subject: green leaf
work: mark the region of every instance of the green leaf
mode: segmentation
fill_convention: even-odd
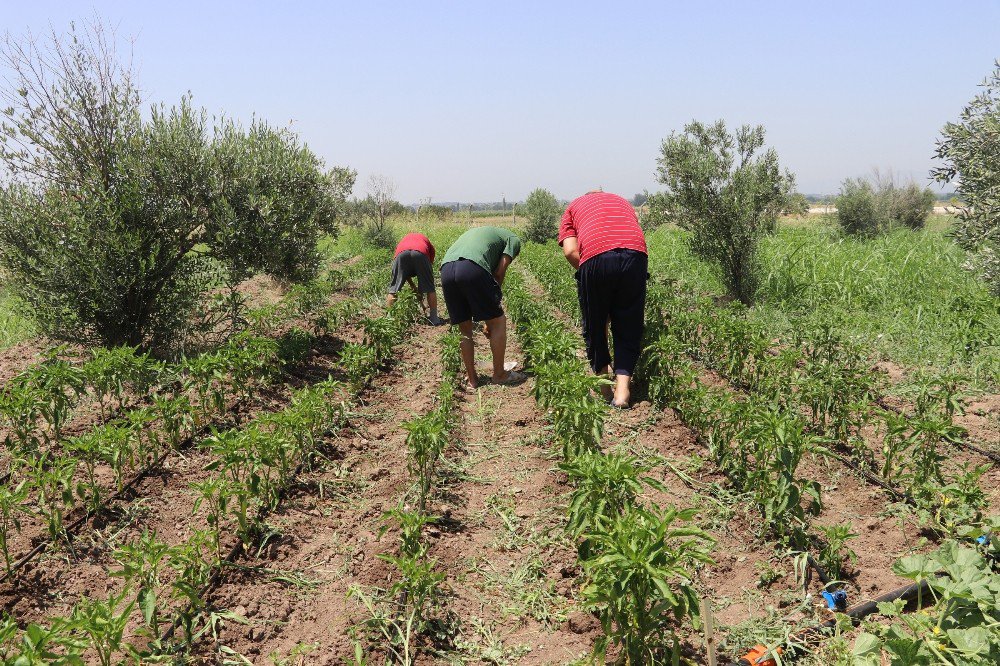
[[[957,650],[968,656],[981,655],[987,655],[990,651],[990,635],[982,625],[967,629],[951,629],[947,631],[947,636]]]
[[[138,602],[146,624],[151,624],[156,611],[156,596],[155,591],[148,589],[142,589],[138,595]]]
[[[863,633],[858,636],[851,652],[857,666],[878,666],[881,661],[881,642],[876,636],[867,633]]]
[[[892,567],[893,572],[902,577],[908,578],[918,581],[924,579],[933,574],[937,567],[935,562],[925,555],[912,555],[901,558]]]

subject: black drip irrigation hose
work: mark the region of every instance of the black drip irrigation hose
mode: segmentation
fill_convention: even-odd
[[[206,424],[200,428],[198,432],[191,434],[175,446],[166,451],[137,473],[117,491],[103,500],[98,508],[91,508],[64,528],[64,536],[70,544],[78,531],[92,518],[107,510],[112,503],[121,499],[139,483],[162,466],[163,462],[171,453],[185,451],[194,445],[195,441],[208,435],[211,430],[211,424]],[[8,582],[18,571],[47,550],[55,540],[50,538],[43,541],[12,563],[11,568],[0,577],[0,583]],[[240,398],[226,412],[237,410],[246,399]]]
[[[236,562],[240,555],[241,551],[246,552],[242,540],[238,540],[227,554],[214,566],[207,582],[199,592],[198,599],[206,599],[208,594],[214,590],[225,567]],[[292,473],[287,484],[279,490],[278,496],[273,508],[277,508],[285,498],[289,490],[295,486],[296,481],[304,466],[304,462],[300,462]],[[172,638],[183,622],[186,613],[177,613],[170,625],[161,636],[159,644],[163,645]],[[360,400],[361,396],[371,385],[376,375],[370,375],[354,394],[355,398]],[[258,511],[257,522],[262,523],[273,509],[264,505]],[[323,432],[322,438],[329,437],[339,429],[329,428]],[[380,372],[388,369],[392,364],[382,364],[379,368]]]
[[[866,617],[878,611],[878,604],[902,600],[908,602],[918,599],[933,598],[930,594],[930,582],[926,579],[918,583],[913,583],[893,590],[871,600],[864,602],[846,610],[843,614],[850,618],[853,625],[857,625]],[[805,628],[792,635],[799,639],[804,639],[824,632],[835,627],[838,621],[835,617],[821,623]],[[747,658],[740,658],[729,662],[727,666],[752,666],[756,663]]]
[[[911,505],[916,505],[916,502],[912,496],[899,490],[895,487],[870,471],[863,468],[850,458],[828,449],[828,454],[859,475],[871,484],[875,485],[883,489],[893,497],[897,501],[905,502]]]
[[[831,581],[824,569],[815,559],[812,555],[807,553],[807,563],[816,573],[824,587],[830,584]]]

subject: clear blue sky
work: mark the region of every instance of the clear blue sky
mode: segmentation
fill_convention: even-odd
[[[940,126],[957,116],[1000,53],[1000,2],[646,2],[312,2],[116,1],[6,0],[2,27],[13,34],[65,27],[70,20],[99,15],[135,40],[134,53],[147,99],[172,103],[189,90],[198,105],[242,119],[256,115],[281,126],[290,123],[328,163],[358,169],[358,195],[370,173],[386,174],[398,184],[397,198],[476,201],[521,199],[536,186],[568,199],[597,184],[626,196],[655,187],[655,161],[662,138],[692,119],[764,124],[784,164],[796,174],[801,192],[832,193],[844,177],[859,175],[877,166],[925,181]]]

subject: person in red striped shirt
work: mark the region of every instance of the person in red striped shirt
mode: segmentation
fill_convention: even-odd
[[[570,265],[577,269],[576,275],[584,338],[591,367],[595,373],[606,375],[613,369],[615,377],[613,391],[610,386],[605,396],[615,407],[628,408],[630,401],[630,383],[641,349],[648,275],[648,250],[634,210],[628,201],[617,195],[594,190],[571,201],[562,218],[558,240]],[[613,362],[608,345],[608,327],[613,335],[614,355]]]
[[[408,283],[418,293],[422,307],[426,296],[429,322],[436,327],[445,323],[438,316],[437,302],[432,265],[435,255],[435,248],[424,234],[411,233],[404,236],[397,245],[392,266],[391,280],[388,289],[387,306],[391,306],[404,283]],[[415,276],[417,284],[412,283]]]

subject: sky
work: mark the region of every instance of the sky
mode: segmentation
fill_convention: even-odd
[[[132,56],[146,100],[173,104],[190,91],[196,105],[246,122],[255,117],[293,129],[329,164],[358,170],[357,196],[364,196],[368,178],[376,173],[394,180],[399,201],[520,201],[537,186],[568,200],[596,186],[627,196],[657,189],[656,162],[662,140],[692,120],[762,124],[783,165],[795,173],[799,192],[834,194],[842,180],[879,168],[927,184],[940,127],[957,117],[1000,55],[1000,1],[816,2],[589,2],[504,1],[482,2],[279,1],[255,2],[4,0],[0,27],[13,37],[65,30],[71,22],[99,17],[113,27]]]

